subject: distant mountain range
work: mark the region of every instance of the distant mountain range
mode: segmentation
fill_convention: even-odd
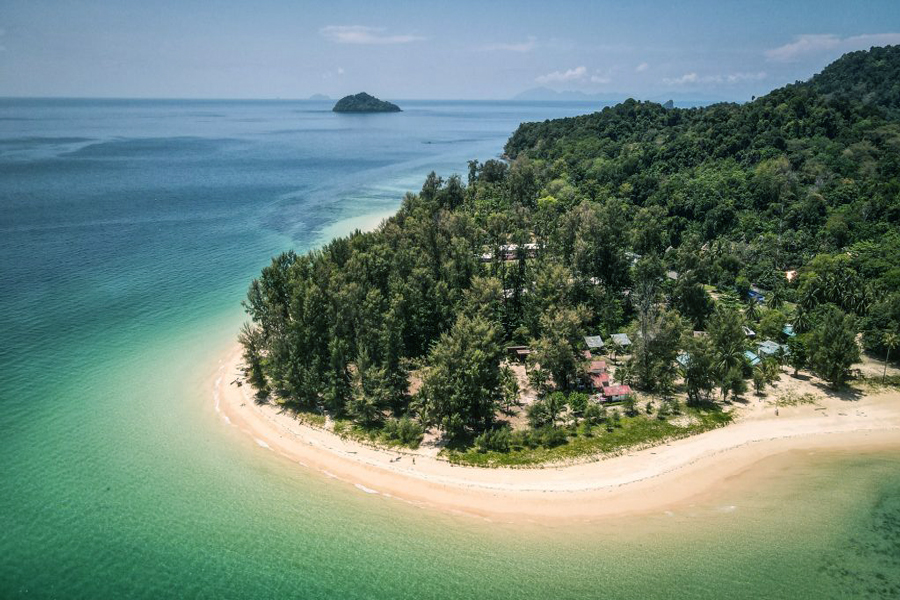
[[[596,102],[607,105],[613,105],[621,102],[635,95],[623,93],[588,93],[577,90],[557,91],[544,87],[539,87],[526,90],[514,96],[512,100],[541,102],[546,101],[572,101]],[[678,93],[674,92],[640,99],[663,103],[671,99],[676,106],[685,107],[709,104],[726,101],[726,98],[693,94]]]
[[[327,101],[332,99],[328,96],[323,94],[317,94],[319,93],[309,96],[308,100],[321,101]]]

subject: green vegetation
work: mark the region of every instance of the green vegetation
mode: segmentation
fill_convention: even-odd
[[[629,449],[653,445],[690,436],[722,426],[730,422],[731,418],[729,413],[717,410],[688,409],[684,415],[683,425],[677,421],[652,419],[639,415],[632,417],[621,417],[613,427],[587,429],[572,427],[515,432],[505,432],[506,444],[500,447],[484,446],[476,441],[475,447],[453,447],[446,452],[447,459],[456,464],[485,467],[514,466],[532,466],[546,463],[572,461],[592,457],[598,458],[615,455]],[[550,431],[556,432],[553,439],[546,439]]]
[[[818,316],[819,324],[809,335],[809,345],[811,349],[809,360],[814,370],[834,387],[841,387],[847,379],[850,366],[859,361],[860,353],[856,338],[856,330],[853,317],[846,314],[834,305],[826,304],[820,310]]]
[[[333,108],[333,112],[359,113],[390,112],[401,112],[401,109],[396,104],[378,99],[364,92],[358,94],[346,96],[338,101]]]
[[[334,426],[334,433],[343,438],[347,438],[366,443],[375,443],[390,446],[396,446],[414,449],[418,448],[424,436],[424,427],[418,422],[407,417],[398,419],[390,418],[385,421],[383,428],[369,427],[344,419],[336,420]]]
[[[293,408],[294,409],[289,409],[296,419],[301,422],[320,429],[326,427],[327,419],[326,415],[308,410]]]
[[[793,392],[789,392],[779,396],[773,404],[782,407],[791,407],[803,405],[818,405],[818,399],[815,395],[811,393],[797,394]]]
[[[750,379],[759,393],[778,376],[781,362],[812,370],[835,387],[845,384],[858,357],[857,332],[866,350],[886,359],[895,352],[900,312],[900,136],[895,79],[882,77],[900,66],[900,46],[844,56],[808,82],[786,86],[748,104],[721,104],[699,109],[671,109],[634,99],[586,116],[521,125],[505,146],[511,161],[470,162],[467,177],[428,175],[419,194],[407,194],[398,213],[373,233],[355,233],[302,256],[289,252],[277,257],[251,285],[245,305],[252,322],[240,333],[253,385],[293,406],[353,421],[340,429],[393,443],[417,444],[425,428],[439,430],[450,443],[449,457],[474,464],[525,464],[599,453],[697,431],[726,419],[718,404],[745,393]],[[655,396],[655,405],[643,415],[630,400],[614,410],[575,395],[589,387],[584,336],[627,332],[633,343],[616,362],[615,381]],[[529,346],[528,378],[533,399],[526,408],[528,427],[511,427],[522,390],[507,362],[504,346]],[[680,403],[686,398],[692,425],[677,425]]]

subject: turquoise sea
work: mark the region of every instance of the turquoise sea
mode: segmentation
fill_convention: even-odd
[[[327,103],[288,101],[0,100],[0,598],[644,598],[900,598],[900,457],[882,454],[800,454],[747,485],[676,512],[571,525],[510,525],[421,509],[335,481],[274,456],[214,417],[209,379],[243,319],[240,303],[249,281],[276,253],[291,247],[301,252],[399,206],[404,191],[417,190],[428,171],[465,174],[467,160],[493,158],[519,122],[579,114],[595,109],[589,104],[402,102],[405,113],[385,115],[335,115]]]

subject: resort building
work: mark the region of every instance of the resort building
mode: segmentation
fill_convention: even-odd
[[[587,346],[589,350],[600,349],[604,348],[604,341],[600,335],[596,335],[594,336],[585,336],[584,339]]]
[[[745,350],[743,354],[751,366],[755,366],[759,364],[761,360],[758,355],[753,352],[749,350]]]
[[[763,357],[772,357],[780,355],[784,355],[785,356],[789,354],[789,350],[787,346],[783,344],[780,344],[771,340],[767,340],[759,343],[757,346],[759,355]]]
[[[626,333],[615,333],[610,336],[613,342],[614,342],[624,349],[633,344]]]
[[[630,386],[626,385],[612,385],[604,388],[601,394],[604,401],[611,402],[615,402],[623,400],[632,393]]]

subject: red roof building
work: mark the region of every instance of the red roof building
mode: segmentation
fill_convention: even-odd
[[[630,386],[626,385],[613,385],[611,386],[603,387],[602,394],[607,401],[618,401],[622,400],[627,396],[632,393]]]
[[[602,390],[607,387],[610,383],[609,374],[604,372],[605,373],[591,373],[590,377],[591,381],[592,387],[597,390]]]
[[[589,373],[605,373],[607,370],[607,365],[605,361],[599,360],[601,361],[591,361],[588,369]]]

